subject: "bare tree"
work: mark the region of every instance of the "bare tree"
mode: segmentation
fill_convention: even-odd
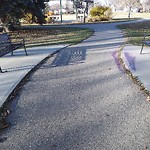
[[[45,8],[44,13],[48,13],[50,10],[51,9],[48,3],[45,3]]]
[[[110,0],[110,2],[112,2],[116,7],[125,8],[128,10],[128,17],[130,20],[131,16],[131,12],[132,8],[139,7],[140,9],[141,5],[140,0],[116,0],[114,1]]]
[[[73,3],[71,1],[67,0],[66,1],[64,8],[65,10],[66,8],[66,12],[68,15],[69,12],[74,11],[73,7]]]
[[[143,0],[142,2],[143,12],[150,12],[150,0]]]
[[[58,3],[54,3],[56,4],[52,4],[50,7],[50,10],[55,11],[55,10],[59,11],[60,7],[60,4]]]

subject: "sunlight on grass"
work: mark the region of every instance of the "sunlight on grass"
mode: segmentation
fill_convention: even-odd
[[[21,30],[13,32],[11,34],[12,37],[24,37],[26,42],[26,46],[28,47],[33,46],[50,45],[57,44],[75,44],[80,42],[85,39],[86,39],[92,35],[93,33],[93,31],[89,29],[83,28],[60,27],[58,28],[54,27],[56,28],[52,27],[54,28],[44,29],[39,29],[35,28],[35,29]]]
[[[141,45],[142,43],[144,33],[145,34],[150,34],[150,21],[146,21],[146,22],[135,23],[127,24],[119,25],[118,27],[124,31],[125,33],[125,35],[128,39],[128,43],[136,45]],[[150,36],[147,36],[147,39],[150,40]]]

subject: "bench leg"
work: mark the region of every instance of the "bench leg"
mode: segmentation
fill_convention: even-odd
[[[13,50],[11,53],[12,57],[13,55]]]
[[[142,54],[143,48],[144,47],[144,43],[142,43],[142,47],[140,53],[141,54]]]
[[[1,68],[0,66],[0,73],[4,73],[3,72]]]
[[[28,55],[27,52],[25,45],[24,46],[25,54]]]

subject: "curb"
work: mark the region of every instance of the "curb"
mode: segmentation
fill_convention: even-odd
[[[5,96],[5,99],[3,103],[0,107],[2,109],[7,107],[10,100],[12,100],[18,93],[18,92],[25,83],[28,82],[28,79],[32,73],[36,71],[41,65],[51,57],[56,54],[63,49],[64,49],[70,46],[71,45],[66,45],[68,46],[64,46],[64,47],[59,49],[54,52],[53,52],[40,61],[36,64],[26,73],[22,76],[21,75],[21,79],[20,79],[17,84],[17,81],[14,85],[8,92],[9,93],[8,96]]]
[[[138,76],[136,76],[132,73],[133,72],[129,70],[127,66],[122,57],[123,53],[122,55],[123,51],[123,50],[125,46],[125,43],[120,49],[119,51],[118,49],[118,57],[119,61],[123,68],[125,72],[130,79],[132,79],[133,82],[139,86],[141,91],[143,91],[144,94],[149,97],[150,95],[150,91],[146,89],[144,85],[140,79],[139,80]]]

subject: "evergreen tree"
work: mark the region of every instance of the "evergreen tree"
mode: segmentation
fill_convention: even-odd
[[[45,2],[48,0],[0,0],[0,19],[3,25],[6,26],[10,23],[14,23],[18,21],[20,19],[26,15],[24,14],[30,13],[35,17],[36,17],[39,24],[41,24],[45,22],[43,11],[45,7],[44,1]]]

